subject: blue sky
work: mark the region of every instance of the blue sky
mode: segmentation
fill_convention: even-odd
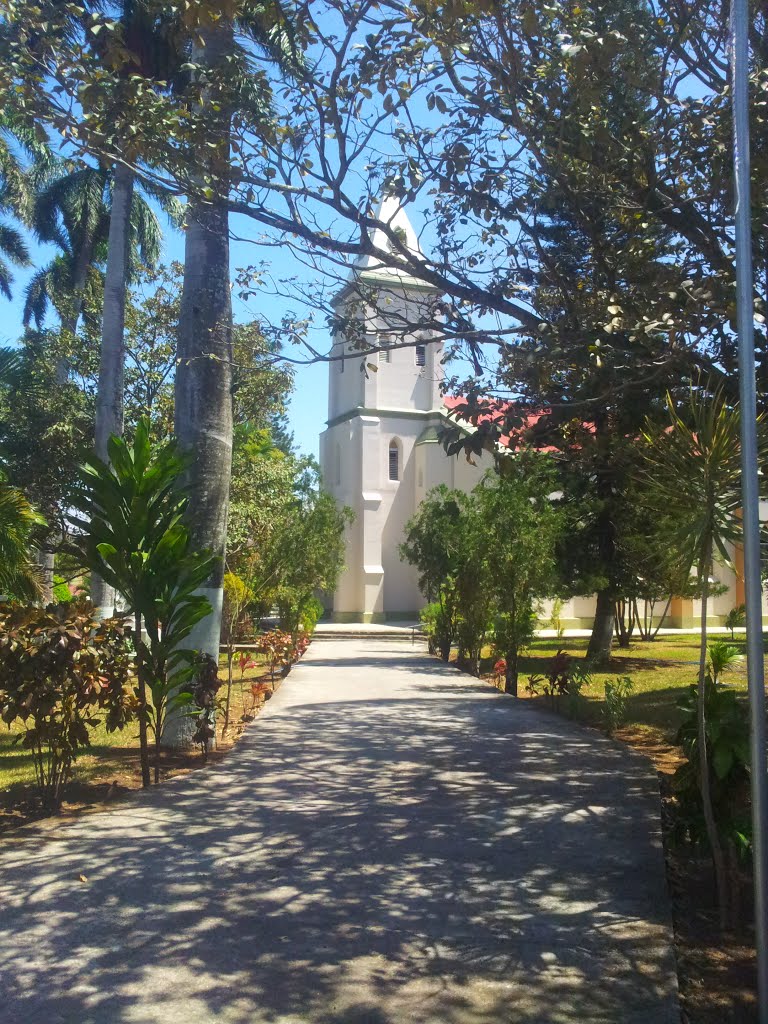
[[[290,426],[294,433],[297,446],[306,454],[318,455],[318,437],[325,424],[327,400],[327,364],[312,365],[296,369],[296,388],[291,400],[289,412]],[[36,244],[29,240],[33,264],[30,269],[14,269],[13,297],[10,301],[0,296],[0,344],[13,344],[22,334],[23,289],[35,270],[50,260],[55,253],[55,247]],[[261,251],[251,242],[233,241],[231,256],[232,274],[239,268],[253,264],[262,259],[269,261],[275,278],[306,273],[306,269],[298,265],[287,248],[269,247]],[[165,263],[174,260],[184,261],[184,238],[182,233],[172,229],[161,215],[164,225],[164,250],[162,259]],[[233,311],[235,319],[240,322],[255,318],[259,312],[259,304],[256,298],[245,304],[233,289]],[[271,295],[264,295],[262,310],[274,321],[290,306],[287,302]],[[254,236],[259,226],[241,217],[236,231],[243,237]],[[319,333],[314,340],[318,342],[322,339]]]

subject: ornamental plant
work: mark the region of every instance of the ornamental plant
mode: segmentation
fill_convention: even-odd
[[[270,677],[274,681],[277,665],[282,666],[291,662],[294,655],[294,641],[291,633],[276,629],[261,634],[256,641],[256,650],[265,656],[270,667]]]
[[[37,785],[43,806],[52,811],[60,805],[62,787],[69,779],[78,753],[90,745],[89,731],[103,720],[109,732],[123,728],[139,707],[132,688],[132,648],[130,631],[120,620],[96,620],[89,605],[81,600],[42,608],[0,605],[0,716],[8,726],[21,721],[23,728],[16,741],[32,753]]]
[[[192,703],[190,685],[195,673],[195,651],[182,646],[196,624],[212,612],[207,598],[198,592],[210,575],[213,560],[208,552],[195,552],[184,520],[188,500],[180,482],[188,461],[181,456],[174,441],[152,446],[148,418],[139,421],[133,445],[114,435],[108,443],[109,465],[95,457],[80,470],[79,490],[73,502],[80,515],[71,517],[76,533],[75,547],[83,563],[121,595],[134,622],[134,639],[137,655],[137,689],[143,786],[150,785],[148,729],[154,736],[154,779],[158,783],[160,748],[168,714]]]
[[[627,701],[634,688],[632,680],[628,675],[604,682],[604,707],[603,711],[607,734],[611,737],[617,728],[625,723],[627,712]]]

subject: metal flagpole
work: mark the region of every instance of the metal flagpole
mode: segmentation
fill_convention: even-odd
[[[751,781],[759,1019],[760,1024],[768,1024],[768,835],[768,764],[766,760],[766,734],[762,623],[762,595],[756,419],[756,395],[754,337],[754,290],[752,266],[748,97],[749,61],[748,26],[749,11],[748,0],[731,0],[731,81],[734,141],[735,239],[741,435],[745,602],[746,606],[748,674],[751,726]]]

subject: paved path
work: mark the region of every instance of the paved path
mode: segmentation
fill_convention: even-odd
[[[0,1020],[5,1024],[507,1024],[665,1024],[678,1021],[655,780],[645,763],[598,736],[506,698],[444,667],[407,642],[370,640],[316,642],[230,758],[215,770],[175,781],[107,812],[69,823],[21,830],[0,845]]]

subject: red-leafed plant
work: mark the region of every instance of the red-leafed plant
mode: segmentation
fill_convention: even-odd
[[[493,667],[493,679],[494,685],[498,688],[502,688],[502,685],[506,678],[507,668],[507,661],[503,658],[499,658],[495,663]]]
[[[237,659],[238,669],[240,673],[240,681],[242,685],[244,679],[244,675],[247,670],[257,667],[258,663],[251,655],[248,651],[240,651]]]
[[[287,665],[293,660],[294,644],[293,636],[289,633],[276,629],[261,634],[256,641],[256,650],[265,656],[270,666],[270,677],[274,680],[277,667]]]
[[[121,728],[137,713],[138,702],[133,689],[131,633],[120,620],[96,620],[89,604],[79,601],[42,608],[0,605],[0,715],[7,726],[21,720],[25,729],[16,740],[33,754],[36,779],[42,802],[49,809],[55,809],[61,801],[61,787],[69,779],[77,754],[90,745],[89,731],[103,719],[109,731]]]

